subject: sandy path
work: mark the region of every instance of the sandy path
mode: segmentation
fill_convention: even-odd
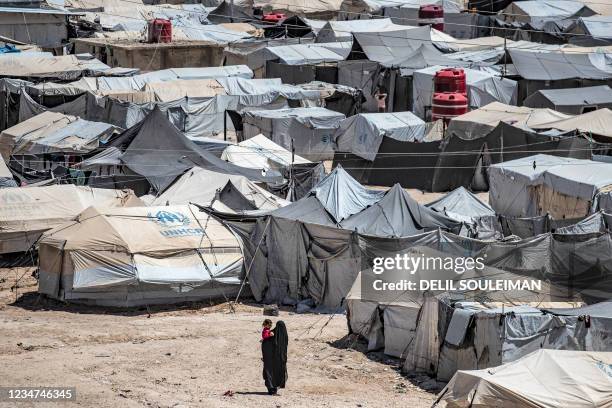
[[[20,283],[18,302],[13,304],[15,296],[10,287],[25,270],[0,269],[0,385],[15,385],[76,386],[77,402],[67,404],[46,404],[42,406],[153,407],[399,407],[429,407],[435,396],[419,388],[398,373],[398,360],[384,358],[380,353],[365,354],[361,343],[346,338],[346,318],[342,316],[299,315],[281,311],[281,317],[287,324],[290,336],[288,388],[276,397],[264,395],[258,339],[262,314],[260,306],[240,305],[235,313],[230,313],[227,305],[207,306],[199,305],[152,312],[150,316],[145,312],[115,313],[99,309],[83,309],[37,299],[35,281],[27,273]],[[233,397],[222,396],[227,389],[235,392]],[[36,405],[21,403],[23,407]]]

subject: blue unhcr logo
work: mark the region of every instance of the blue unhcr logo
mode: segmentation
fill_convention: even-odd
[[[184,226],[189,225],[190,219],[183,214],[179,212],[175,212],[160,210],[155,215],[149,214],[149,217],[154,218],[156,222],[160,225],[164,227],[173,227]]]
[[[191,236],[199,236],[204,234],[203,228],[189,228],[190,220],[187,216],[179,212],[161,210],[154,214],[149,213],[148,216],[155,221],[155,223],[163,228],[163,229],[159,231],[162,236],[169,238]]]

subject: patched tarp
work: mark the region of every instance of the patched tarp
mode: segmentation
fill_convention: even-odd
[[[164,113],[156,107],[137,128],[133,130],[134,134],[121,158],[123,164],[136,173],[145,176],[158,193],[164,191],[176,178],[187,170],[195,166],[222,173],[242,175],[251,180],[266,182],[282,181],[279,173],[271,171],[264,176],[260,171],[241,167],[224,161],[213,154],[201,148],[191,141],[169,122]]]
[[[371,113],[354,115],[342,121],[335,135],[338,152],[348,152],[367,160],[373,161],[376,157],[383,138],[387,137],[398,141],[409,142],[422,141],[427,135],[427,124],[411,112],[398,112],[394,113]]]

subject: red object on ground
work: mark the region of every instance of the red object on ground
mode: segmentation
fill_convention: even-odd
[[[263,16],[262,20],[267,22],[276,23],[280,22],[286,18],[286,15],[282,13],[278,13],[272,12],[273,13],[268,13]]]
[[[460,93],[467,96],[467,84],[465,70],[458,68],[446,68],[439,71],[437,71],[434,77],[434,93],[449,92],[453,92]]]
[[[432,120],[434,121],[442,118],[446,124],[454,117],[459,116],[468,112],[468,100],[465,94],[454,92],[443,92],[441,93],[434,93],[432,104]]]
[[[419,26],[430,25],[437,30],[442,31],[444,30],[444,11],[442,6],[436,5],[422,5],[419,9],[418,18]]]
[[[153,43],[170,43],[172,40],[172,24],[170,20],[158,18],[149,21],[148,30],[148,42]]]

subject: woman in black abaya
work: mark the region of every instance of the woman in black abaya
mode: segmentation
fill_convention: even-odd
[[[287,358],[288,336],[286,327],[283,321],[278,321],[273,331],[274,335],[262,341],[263,369],[263,377],[267,390],[270,395],[275,395],[279,388],[285,388],[285,384],[287,379],[287,370],[286,368]]]

